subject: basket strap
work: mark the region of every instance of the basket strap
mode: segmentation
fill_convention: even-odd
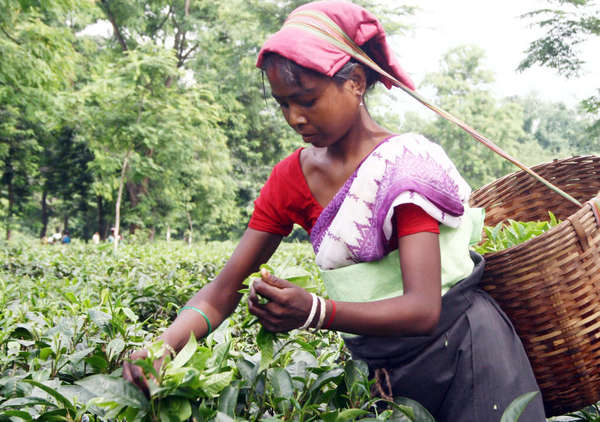
[[[296,12],[289,16],[284,25],[299,28],[312,34],[335,46],[388,79],[396,86],[400,88],[421,103],[445,119],[455,124],[464,130],[475,139],[499,155],[515,165],[564,198],[582,208],[582,204],[570,195],[560,189],[511,156],[496,145],[490,140],[451,114],[433,105],[414,90],[411,89],[388,72],[384,70],[374,61],[330,18],[325,13],[315,10],[304,10]]]
[[[590,201],[589,201],[591,208],[595,218],[597,227],[600,227],[600,210],[599,206],[600,200],[596,198]]]
[[[588,238],[584,228],[578,218],[575,218],[575,215],[572,215],[566,219],[571,223],[571,224],[575,232],[583,252],[585,252],[590,246]],[[592,210],[594,210],[594,206],[588,202]]]

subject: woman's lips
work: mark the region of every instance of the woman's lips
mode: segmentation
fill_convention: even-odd
[[[315,140],[317,139],[318,135],[316,134],[302,134],[303,141],[307,143],[311,143]]]

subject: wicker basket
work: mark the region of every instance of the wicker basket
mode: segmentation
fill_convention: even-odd
[[[552,211],[563,222],[549,231],[524,243],[503,251],[487,254],[483,286],[509,316],[523,342],[542,393],[548,417],[583,408],[600,400],[600,222],[597,208],[592,200],[600,190],[600,157],[586,156],[554,161],[534,167],[536,172],[586,205],[580,209],[522,171],[508,175],[474,192],[471,197],[471,205],[486,208],[486,225],[494,225],[509,218],[521,221],[548,220],[548,211]]]

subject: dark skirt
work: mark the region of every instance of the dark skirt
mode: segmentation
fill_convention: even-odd
[[[417,401],[427,408],[438,422],[486,422],[499,421],[504,410],[517,397],[527,392],[538,391],[536,397],[530,402],[518,422],[541,422],[546,420],[541,394],[522,344],[509,319],[490,296],[478,286],[484,270],[484,259],[479,254],[471,253],[475,266],[473,273],[449,290],[442,298],[442,310],[438,327],[432,336],[414,337],[377,337],[365,336],[346,338],[345,341],[354,358],[366,361],[372,373],[379,368],[385,368],[390,376],[393,395],[407,397]]]

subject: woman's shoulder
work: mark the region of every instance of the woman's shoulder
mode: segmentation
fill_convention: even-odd
[[[441,149],[440,145],[432,141],[422,134],[414,132],[409,132],[401,134],[395,134],[389,137],[386,143],[393,147],[404,146],[410,147],[411,146],[419,146],[423,148],[428,148]]]
[[[302,147],[297,149],[289,155],[281,160],[275,165],[273,169],[273,173],[278,173],[283,175],[291,173],[293,174],[297,173],[300,169],[300,154],[303,149]]]
[[[380,145],[379,152],[387,157],[393,156],[406,158],[407,154],[411,156],[417,155],[423,158],[431,159],[445,163],[449,163],[450,159],[441,145],[429,139],[422,134],[409,132],[411,133],[397,134],[390,137]]]

